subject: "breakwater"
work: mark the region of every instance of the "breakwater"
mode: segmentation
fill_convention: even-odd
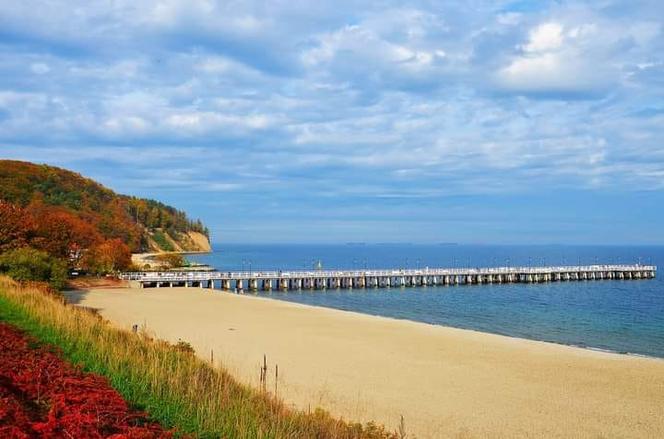
[[[128,280],[135,286],[143,288],[154,287],[196,287],[238,292],[251,291],[292,290],[309,289],[313,290],[336,289],[389,288],[454,285],[471,285],[513,283],[535,283],[602,280],[631,280],[655,278],[657,267],[652,265],[597,265],[522,267],[454,268],[392,269],[370,270],[250,271],[224,272],[218,271],[201,273],[195,272],[134,272],[121,274],[121,278]]]

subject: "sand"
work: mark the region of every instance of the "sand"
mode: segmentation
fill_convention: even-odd
[[[162,252],[138,253],[131,253],[131,262],[138,267],[142,267],[146,264],[153,266],[155,265],[155,256],[162,255],[168,253],[174,253],[179,254],[184,256],[189,255],[203,254],[210,253],[210,250],[206,250],[196,251],[190,250],[192,251],[184,251]],[[194,231],[189,233],[195,233]]]
[[[277,393],[287,402],[303,409],[321,407],[347,419],[362,421],[374,420],[395,430],[402,415],[408,433],[419,438],[456,437],[558,437],[562,438],[635,437],[651,438],[664,437],[664,360],[614,354],[413,322],[376,317],[261,298],[192,288],[163,288],[159,289],[100,289],[70,293],[71,300],[82,305],[99,309],[102,315],[121,327],[129,328],[133,324],[144,325],[157,336],[172,341],[184,340],[191,343],[201,357],[209,360],[212,350],[215,363],[222,363],[234,376],[256,386],[264,353],[268,362],[269,388],[274,390],[274,370],[277,363],[279,374]]]

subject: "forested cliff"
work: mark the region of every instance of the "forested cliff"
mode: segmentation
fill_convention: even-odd
[[[89,260],[96,252],[195,251],[209,251],[209,231],[199,220],[192,220],[183,212],[157,201],[118,194],[96,182],[81,175],[61,168],[18,161],[0,160],[0,253],[23,247],[32,247],[72,263],[86,255]]]

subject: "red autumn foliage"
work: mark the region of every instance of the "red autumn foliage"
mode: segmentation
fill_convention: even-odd
[[[155,423],[149,421],[145,413],[130,409],[121,396],[111,388],[105,378],[89,373],[85,373],[65,362],[53,351],[43,346],[33,347],[36,342],[11,326],[0,322],[0,438],[84,438],[139,439],[170,438],[174,435]]]
[[[70,267],[78,267],[82,262],[83,267],[97,273],[103,273],[127,269],[131,264],[131,250],[122,238],[105,239],[94,226],[86,222],[71,212],[61,207],[45,205],[39,201],[34,201],[24,208],[0,200],[0,254],[10,250],[29,246],[69,262]]]
[[[0,200],[0,253],[13,249],[28,246],[34,238],[36,233],[36,229],[31,216],[22,208],[16,205]]]
[[[134,251],[148,250],[149,230],[158,229],[166,231],[175,239],[181,233],[192,231],[199,232],[209,236],[209,230],[199,221],[192,221],[183,212],[154,200],[131,197],[117,194],[92,180],[70,171],[55,167],[11,160],[0,160],[0,200],[31,210],[36,205],[56,207],[90,225],[105,239],[119,238]]]
[[[108,240],[89,249],[83,258],[82,263],[84,268],[91,272],[102,273],[125,270],[131,266],[131,252],[128,246],[122,242],[119,238]]]
[[[32,204],[26,209],[36,225],[36,231],[37,237],[33,239],[32,246],[43,250],[56,257],[67,258],[72,254],[82,249],[86,249],[103,241],[101,234],[90,224],[62,208],[40,204]]]
[[[0,200],[0,253],[14,249],[29,246],[45,251],[56,257],[67,258],[74,251],[98,244],[104,240],[95,228],[65,209],[53,206],[48,206],[38,202],[32,203],[25,208]]]

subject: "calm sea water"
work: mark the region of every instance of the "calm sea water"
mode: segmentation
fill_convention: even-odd
[[[619,352],[664,357],[664,278],[660,271],[654,280],[569,282],[540,284],[516,284],[351,290],[300,291],[257,293],[271,298],[370,314],[476,330],[506,335]],[[379,245],[234,245],[217,245],[213,254],[190,256],[192,260],[207,263],[221,270],[310,269],[320,260],[324,268],[481,267],[515,265],[539,265],[611,263],[633,263],[654,264],[664,268],[664,247],[526,246],[416,245],[391,244]]]

